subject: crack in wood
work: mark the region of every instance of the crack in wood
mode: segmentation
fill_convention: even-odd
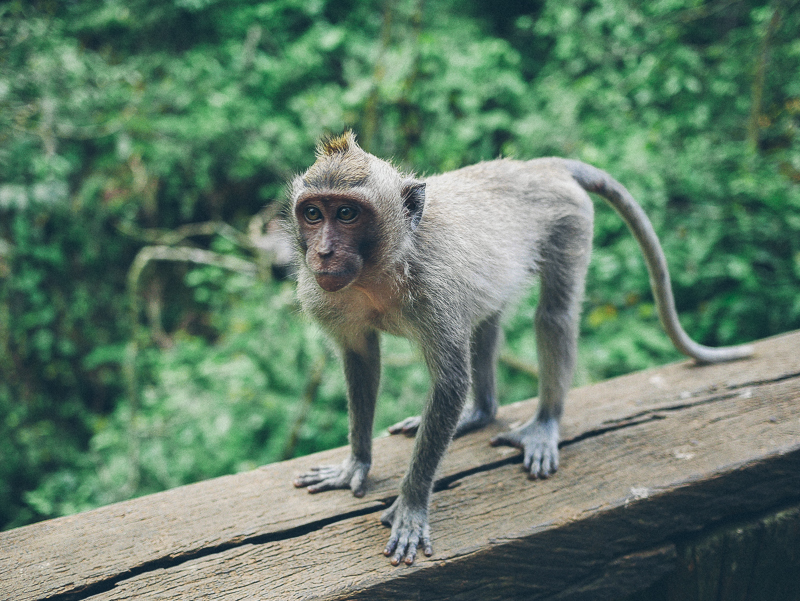
[[[79,601],[98,594],[111,591],[119,583],[142,574],[161,569],[173,568],[193,560],[205,558],[231,549],[248,545],[261,545],[288,539],[300,537],[319,530],[331,524],[366,515],[385,509],[394,499],[390,501],[378,500],[381,505],[348,512],[315,521],[282,531],[248,537],[228,542],[158,559],[133,567],[126,572],[113,577],[100,580],[88,586],[45,597],[39,601]]]
[[[795,372],[772,378],[723,386],[722,390],[730,392],[716,394],[717,390],[713,389],[695,392],[686,397],[677,396],[676,398],[685,401],[674,405],[668,405],[642,411],[625,417],[604,421],[605,424],[637,425],[651,420],[642,418],[650,417],[654,419],[666,419],[659,413],[668,413],[701,406],[734,398],[740,396],[741,392],[733,392],[782,382],[793,379],[800,378],[800,372]],[[562,441],[559,445],[572,444],[599,434],[603,434],[617,428],[609,427],[608,429],[600,428],[586,432],[566,441]],[[685,398],[699,398],[699,400],[686,402]]]
[[[637,425],[653,419],[667,419],[662,413],[670,413],[693,408],[739,397],[740,393],[732,393],[717,394],[692,402],[685,402],[674,405],[668,405],[646,410],[632,415],[603,422],[603,423],[623,426],[628,425]],[[589,437],[588,435],[594,432],[604,433],[610,430],[618,429],[611,426],[606,429],[602,428],[589,431],[576,437],[571,440],[582,440]]]

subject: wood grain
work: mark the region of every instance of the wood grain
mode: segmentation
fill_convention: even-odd
[[[522,474],[517,450],[487,445],[488,436],[532,415],[533,401],[503,407],[497,424],[455,441],[441,467],[431,515],[435,555],[410,567],[392,568],[380,553],[389,532],[378,523],[378,513],[394,496],[408,460],[412,440],[400,437],[378,438],[368,494],[360,500],[341,490],[312,496],[289,486],[292,475],[312,465],[342,460],[347,450],[339,449],[181,488],[0,534],[0,599],[180,599],[210,596],[220,599],[278,598],[285,599],[588,598],[620,597],[627,583],[656,580],[675,553],[674,539],[736,516],[753,515],[800,499],[800,332],[759,342],[755,359],[701,368],[682,363],[634,374],[572,391],[564,420],[561,472],[547,481],[530,482]]]

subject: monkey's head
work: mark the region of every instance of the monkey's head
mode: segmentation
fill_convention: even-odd
[[[402,258],[411,236],[421,220],[424,204],[425,184],[402,174],[389,164],[362,150],[357,144],[353,133],[349,131],[340,136],[324,140],[318,145],[316,163],[292,182],[291,195],[295,236],[306,265],[322,289],[328,292],[336,292],[354,282],[366,271],[386,268]]]

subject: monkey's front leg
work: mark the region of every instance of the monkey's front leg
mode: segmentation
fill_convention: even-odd
[[[358,345],[342,344],[344,368],[348,388],[350,456],[341,464],[314,467],[294,480],[295,487],[307,487],[310,494],[333,489],[350,488],[356,497],[362,497],[366,490],[366,478],[371,465],[372,427],[380,374],[380,353],[377,332],[370,331],[360,340]]]
[[[402,560],[408,565],[412,564],[416,556],[418,546],[422,545],[424,554],[429,557],[432,553],[428,517],[428,510],[435,472],[454,432],[469,389],[470,381],[466,336],[462,347],[458,348],[457,342],[445,353],[432,357],[428,362],[433,378],[433,392],[421,418],[409,469],[401,485],[400,494],[393,504],[381,517],[381,521],[393,529],[383,554],[391,557],[391,564],[398,565]]]

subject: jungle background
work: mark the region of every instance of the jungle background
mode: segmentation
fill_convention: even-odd
[[[682,324],[695,339],[710,345],[744,342],[800,327],[800,7],[790,0],[544,0],[497,2],[478,0],[13,0],[0,3],[0,527],[9,528],[346,443],[346,398],[338,360],[319,330],[300,315],[291,283],[270,245],[286,180],[312,163],[316,139],[352,126],[364,148],[407,169],[430,174],[501,156],[521,158],[558,155],[585,160],[607,170],[630,189],[650,216],[668,254]],[[618,217],[598,200],[595,246],[584,305],[577,384],[679,359],[657,321],[640,251]],[[429,381],[412,346],[387,336],[376,432],[421,408]],[[505,403],[537,394],[533,329],[535,285],[506,318],[499,393]]]

